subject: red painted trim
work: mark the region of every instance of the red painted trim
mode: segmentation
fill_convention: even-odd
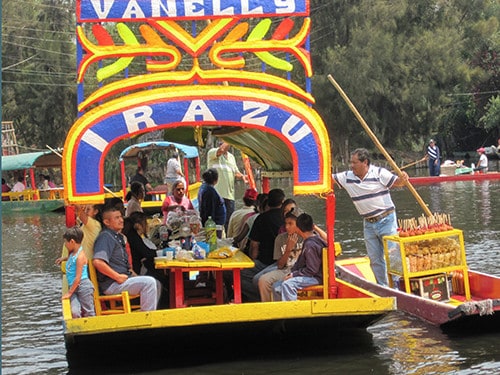
[[[491,180],[495,180],[500,179],[500,172],[489,172],[491,173],[478,174],[478,173],[466,175],[442,176],[413,177],[409,178],[410,183],[415,184],[427,184],[447,182],[464,181],[472,181]]]

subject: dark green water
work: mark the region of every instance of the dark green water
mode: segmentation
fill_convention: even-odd
[[[283,353],[278,350],[256,357],[232,358],[230,353],[221,353],[220,358],[209,363],[190,365],[188,360],[183,366],[169,366],[166,352],[164,365],[151,370],[148,363],[141,363],[140,357],[132,370],[117,366],[103,368],[90,373],[157,374],[404,374],[500,374],[500,334],[488,334],[479,336],[453,337],[445,335],[437,328],[400,313],[392,313],[363,332],[348,337],[341,335],[332,338],[336,344],[323,350],[303,348],[293,353]],[[54,266],[54,260],[60,253],[64,219],[60,214],[3,216],[2,224],[2,374],[63,374],[68,373],[62,329],[60,309],[60,291],[61,275],[58,267]],[[500,219],[497,211],[500,206],[500,182],[462,182],[416,187],[432,211],[449,213],[456,228],[463,229],[469,266],[499,276],[500,248]],[[343,191],[337,191],[336,240],[343,244],[344,256],[363,255],[362,224],[350,200]],[[408,191],[399,189],[392,192],[399,219],[419,216],[422,212]],[[299,197],[298,201],[302,208],[311,213],[320,225],[324,224],[324,201],[314,197]],[[193,338],[193,355],[209,343],[197,343]],[[280,181],[279,185],[289,192],[288,181]]]

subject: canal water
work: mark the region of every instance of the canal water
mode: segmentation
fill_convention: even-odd
[[[70,370],[70,374],[102,373],[131,374],[291,374],[315,373],[332,374],[487,374],[500,373],[500,333],[478,335],[456,336],[445,335],[437,328],[402,313],[395,312],[390,314],[367,329],[354,335],[339,335],[330,339],[335,343],[331,347],[310,349],[297,343],[298,350],[291,353],[283,353],[278,350],[236,359],[229,352],[220,353],[220,358],[204,363],[191,364],[188,358],[183,365],[169,365],[168,352],[154,367],[139,358],[132,368],[123,368],[118,362],[111,367],[89,370]],[[52,214],[19,214],[2,217],[2,374],[68,374],[62,330],[60,303],[61,272],[53,263],[60,252],[64,227],[64,215]],[[432,211],[450,214],[453,226],[463,230],[469,267],[500,276],[498,265],[500,261],[500,216],[495,210],[500,208],[500,182],[485,181],[477,182],[470,181],[415,187]],[[345,256],[365,255],[362,234],[362,223],[345,191],[337,191],[336,239],[342,243]],[[423,212],[406,189],[397,189],[392,192],[399,219],[420,216]],[[314,197],[298,197],[298,202],[302,208],[311,213],[320,225],[324,225],[324,200]],[[197,343],[193,337],[193,347],[185,349],[195,357],[208,343]],[[280,185],[290,194],[287,181],[280,181]],[[242,343],[242,345],[258,345],[258,343]]]

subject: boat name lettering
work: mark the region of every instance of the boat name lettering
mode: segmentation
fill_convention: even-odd
[[[253,101],[243,101],[240,114],[236,114],[238,122],[261,126],[266,126],[270,123],[276,124],[283,119],[274,116],[269,117],[270,104]],[[184,114],[181,121],[185,123],[192,122],[214,122],[219,120],[224,121],[224,119],[218,119],[216,115],[218,105],[218,101],[206,101],[198,99],[190,101]],[[154,111],[152,107],[144,105],[122,111],[123,116],[128,132],[132,134],[142,129],[157,127],[158,125],[154,118]],[[292,113],[277,129],[292,143],[297,143],[310,134],[311,130],[302,119]],[[209,103],[213,105],[214,110],[211,110]]]
[[[309,11],[309,0],[188,0],[182,1],[168,0],[79,0],[78,22],[85,22],[112,20],[132,20],[154,18],[202,18],[222,16],[248,16],[299,15],[307,15]]]

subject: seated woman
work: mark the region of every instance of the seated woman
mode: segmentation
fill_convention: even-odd
[[[162,271],[155,268],[154,259],[156,256],[156,247],[147,237],[148,227],[147,220],[147,216],[145,213],[135,211],[129,217],[125,218],[123,232],[126,237],[130,247],[132,259],[132,270],[138,275],[148,275],[153,277],[160,281],[164,287],[164,288],[168,286],[166,277]]]
[[[181,180],[176,180],[172,185],[171,194],[166,196],[164,200],[161,208],[163,215],[163,222],[165,225],[168,212],[174,210],[179,209],[183,211],[190,210],[194,210],[193,204],[190,199],[185,196],[185,183]]]
[[[127,206],[125,214],[126,217],[130,216],[134,212],[144,212],[141,206],[141,202],[144,198],[145,194],[145,190],[143,184],[139,182],[135,181],[130,184],[130,190],[126,197],[127,202]]]

